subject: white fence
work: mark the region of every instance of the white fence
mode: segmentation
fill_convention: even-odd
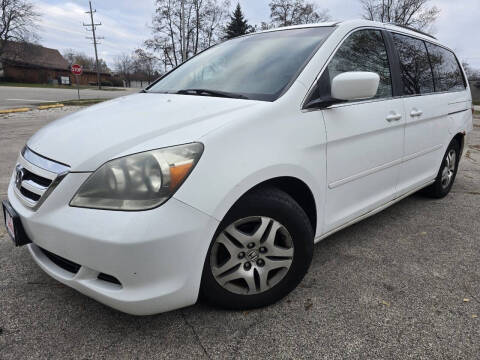
[[[131,81],[130,82],[130,87],[133,88],[144,88],[150,84],[152,82],[145,81],[141,81],[133,80]],[[126,81],[122,81],[124,82],[124,87],[127,87],[127,85]]]

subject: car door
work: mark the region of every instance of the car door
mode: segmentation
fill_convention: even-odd
[[[441,46],[425,41],[434,75],[435,92],[437,95],[437,102],[442,104],[442,115],[439,121],[448,125],[448,134],[445,126],[441,128],[444,128],[443,154],[452,138],[456,133],[459,124],[464,124],[471,117],[471,95],[467,88],[467,81],[461,68],[460,63],[453,52]],[[442,158],[436,160],[439,166]]]
[[[402,99],[393,99],[393,89],[389,58],[383,32],[377,29],[362,29],[350,34],[339,47],[320,78],[320,96],[329,96],[331,80],[340,73],[350,71],[363,71],[374,72],[380,75],[380,83],[376,96],[368,100],[348,102],[334,105],[322,111],[327,135],[327,184],[325,210],[324,229],[328,232],[390,201],[394,198],[403,150],[404,112]]]
[[[394,45],[398,54],[403,87],[404,103],[406,117],[404,154],[399,179],[398,194],[406,193],[423,186],[436,177],[449,138],[448,131],[449,123],[447,118],[449,111],[448,100],[445,96],[435,91],[435,85],[433,73],[425,42],[420,39],[393,32],[392,37]]]

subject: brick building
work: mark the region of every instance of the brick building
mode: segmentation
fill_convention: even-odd
[[[71,74],[68,62],[63,57],[58,50],[44,47],[39,45],[25,43],[7,42],[0,60],[0,81],[32,83],[61,83],[61,77],[66,77],[70,78],[70,83],[75,85],[75,77]],[[84,71],[83,75],[79,78],[80,84],[85,85],[97,83],[97,76],[96,72],[90,71]],[[111,83],[113,77],[108,73],[101,73],[101,83]]]

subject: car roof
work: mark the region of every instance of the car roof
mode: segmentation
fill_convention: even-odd
[[[336,21],[338,22],[325,22],[308,24],[304,24],[287,26],[269,29],[261,31],[258,33],[272,32],[282,30],[300,29],[304,28],[321,27],[329,27],[334,26],[340,23],[340,22]]]
[[[334,27],[332,26],[351,28],[352,30],[356,28],[363,27],[375,27],[384,28],[388,30],[419,38],[423,40],[431,42],[446,47],[440,43],[437,39],[432,36],[425,33],[414,30],[406,27],[393,24],[389,23],[384,23],[362,19],[355,19],[353,20],[337,21],[316,23],[312,24],[308,24],[296,25],[265,30],[257,33],[265,33],[270,32],[287,30],[308,28],[317,27]]]

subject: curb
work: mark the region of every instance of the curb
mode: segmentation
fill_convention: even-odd
[[[47,105],[43,105],[33,108],[28,107],[7,109],[0,110],[0,115],[3,114],[8,114],[15,113],[26,112],[37,109],[40,110],[50,109],[55,108],[60,108],[65,106],[65,105],[61,103],[56,103],[58,104]]]
[[[37,109],[42,110],[46,109],[57,108],[64,107],[64,104],[60,103],[56,104],[48,105],[42,105],[37,107]]]
[[[16,108],[10,109],[0,110],[0,114],[18,113],[19,112],[27,112],[33,109],[25,107],[23,108]]]

